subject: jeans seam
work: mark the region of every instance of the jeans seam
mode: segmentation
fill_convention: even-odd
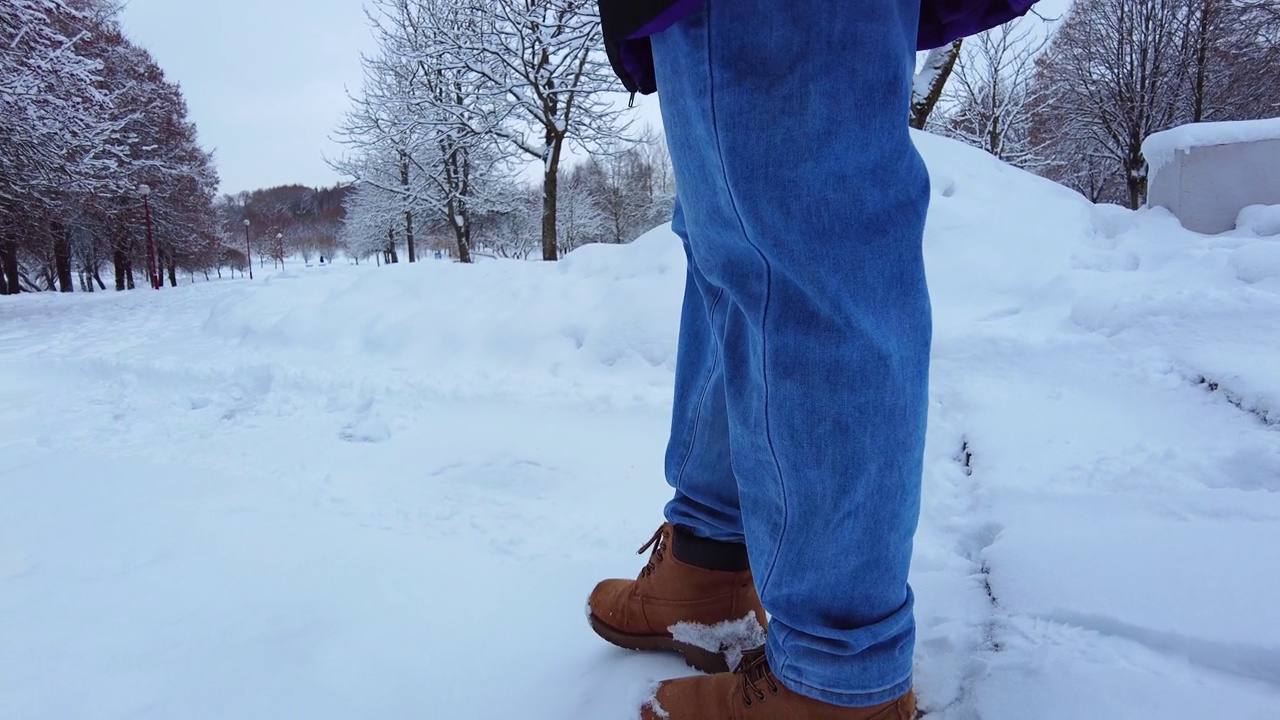
[[[713,336],[712,341],[713,358],[708,373],[702,388],[691,425],[689,442],[679,469],[674,479],[676,490],[680,489],[685,472],[692,455],[693,449],[696,442],[707,395],[710,389],[718,365],[720,361],[720,351],[719,344],[715,342]],[[714,336],[714,319],[715,313],[723,296],[724,291],[721,287],[717,293],[708,312],[710,331]],[[689,282],[695,282],[691,276]]]
[[[707,18],[705,25],[708,77],[708,103],[712,130],[720,163],[721,175],[733,214],[738,223],[741,236],[759,257],[765,268],[764,306],[761,315],[761,364],[760,371],[763,388],[763,418],[766,443],[773,461],[782,503],[782,519],[777,542],[763,579],[760,584],[760,594],[763,599],[781,552],[783,539],[788,525],[789,512],[786,489],[782,471],[772,436],[769,410],[768,345],[766,330],[772,298],[772,269],[766,256],[748,235],[740,209],[728,182],[728,174],[716,107],[715,76],[714,63],[712,59],[712,34],[714,2],[705,5]]]

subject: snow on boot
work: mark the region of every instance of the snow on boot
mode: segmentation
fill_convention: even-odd
[[[744,651],[764,644],[766,617],[758,597],[743,546],[715,542],[691,536],[667,523],[639,550],[639,555],[652,548],[651,558],[636,580],[607,580],[597,585],[588,602],[588,619],[595,632],[613,645],[632,650],[679,651],[690,666],[707,673],[725,672],[735,666]]]
[[[641,720],[914,720],[916,716],[916,701],[911,691],[897,699],[874,707],[852,708],[831,705],[794,693],[780,683],[770,669],[763,649],[747,651],[737,671],[708,676],[697,676],[664,682],[658,685],[654,696],[641,709]]]

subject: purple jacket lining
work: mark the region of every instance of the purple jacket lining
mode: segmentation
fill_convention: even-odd
[[[959,38],[969,36],[997,26],[1025,14],[1037,0],[922,0],[922,12],[918,40],[918,49],[925,50],[945,45]],[[702,6],[707,0],[677,0],[661,14],[623,42],[620,51],[623,66],[644,94],[656,91],[651,45],[648,38],[667,29]]]
[[[634,39],[648,37],[659,33],[667,29],[685,17],[691,14],[709,0],[677,0],[658,16],[627,39]]]

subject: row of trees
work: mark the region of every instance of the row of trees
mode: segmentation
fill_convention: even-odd
[[[406,222],[413,219],[416,257],[427,251],[467,261],[479,256],[520,259],[547,258],[541,239],[545,214],[545,184],[509,179],[489,185],[491,202],[470,210],[464,221],[453,224],[439,217],[439,209],[422,199],[411,203],[364,183],[353,186],[346,202],[346,220],[339,238],[344,252],[358,260],[375,256],[388,263],[400,262],[402,249],[408,253]],[[562,170],[556,186],[555,229],[555,254],[558,258],[588,243],[625,243],[669,219],[675,194],[674,180],[667,151],[660,139],[653,139],[607,154],[597,155]],[[465,237],[460,242],[458,228],[464,227]]]
[[[122,34],[115,4],[105,0],[5,0],[0,5],[0,294],[47,290],[74,291],[77,273],[81,290],[107,289],[100,272],[110,262],[117,290],[132,289],[137,285],[136,270],[148,272],[152,262],[175,285],[177,270],[210,268],[222,252],[213,201],[218,181],[211,155],[200,148],[179,87],[169,82],[151,56]],[[148,188],[157,257],[149,260],[143,188]]]
[[[524,254],[510,243],[479,239],[483,228],[491,238],[503,236],[526,218],[531,204],[527,186],[517,176],[533,162],[538,167],[537,238],[543,260],[557,260],[567,241],[560,213],[573,212],[575,188],[561,188],[566,157],[572,146],[602,157],[627,153],[617,145],[627,129],[610,94],[616,83],[601,53],[601,33],[594,0],[371,0],[367,12],[379,45],[377,52],[363,58],[366,82],[338,136],[350,151],[334,165],[357,185],[348,207],[348,244],[364,249],[379,248],[393,261],[397,245],[405,246],[410,263],[416,260],[422,237],[449,237],[452,254],[467,263],[480,245],[500,245],[494,252]]]
[[[1140,147],[1149,134],[1189,122],[1253,119],[1280,115],[1280,4],[1274,0],[1078,0],[1051,32],[1044,21],[1034,17],[1007,25],[952,47],[950,77],[927,127],[980,147],[1002,159],[1068,185],[1096,202],[1113,202],[1135,208],[1145,201],[1148,169]]]

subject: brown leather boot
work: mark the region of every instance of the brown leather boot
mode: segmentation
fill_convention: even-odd
[[[654,698],[641,709],[641,720],[915,720],[916,704],[912,691],[892,701],[874,707],[850,708],[831,705],[796,694],[782,685],[773,674],[762,649],[747,651],[737,672],[706,676],[697,676],[664,682],[659,685]]]
[[[705,569],[683,562],[675,556],[676,532],[668,522],[639,551],[639,555],[652,548],[650,560],[636,580],[606,580],[595,588],[588,602],[588,618],[595,632],[610,643],[631,650],[678,651],[692,667],[708,673],[724,672],[738,664],[743,652],[764,644],[766,616],[758,597],[750,570],[722,571]]]

